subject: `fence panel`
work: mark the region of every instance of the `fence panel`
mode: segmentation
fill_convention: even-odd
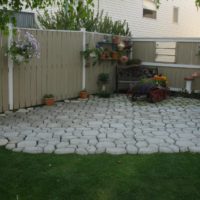
[[[142,60],[145,64],[146,65],[158,66],[159,72],[167,76],[169,80],[169,85],[171,88],[178,89],[183,89],[185,88],[185,84],[184,77],[191,76],[193,72],[200,72],[200,54],[199,56],[198,52],[200,49],[200,44],[199,40],[195,39],[182,39],[184,38],[171,39],[171,40],[167,38],[159,39],[144,39],[144,38],[140,40],[138,39],[133,43],[133,58],[138,58]],[[165,45],[171,42],[176,43],[176,51],[175,58],[176,62],[175,64],[167,63],[162,64],[164,63],[155,62],[156,54],[155,48],[156,46],[156,42],[159,41],[163,45]],[[199,90],[200,92],[200,78],[196,78],[193,83],[193,89],[195,90]],[[161,52],[161,54],[165,54],[165,52]]]
[[[183,89],[185,88],[185,84],[184,77],[190,76],[195,72],[199,72],[200,74],[200,69],[195,69],[172,67],[158,67],[159,74],[160,73],[166,75],[168,78],[168,83],[170,88],[177,89]],[[197,90],[200,91],[200,78],[196,78],[193,83],[193,90]]]
[[[0,112],[7,111],[8,109],[8,60],[6,55],[5,57],[7,45],[7,37],[0,33]]]
[[[188,64],[199,65],[200,63],[200,57],[199,52],[200,48],[200,43],[194,42],[186,42],[188,43],[182,42],[178,42],[177,45],[177,52],[176,59],[177,63],[182,64]]]
[[[116,81],[115,82],[116,76],[116,62],[109,61],[107,60],[108,61],[103,61],[100,63],[98,63],[94,66],[87,67],[86,72],[86,89],[91,93],[97,93],[99,90],[98,83],[97,85],[98,75],[101,73],[108,73],[110,78],[110,81],[108,86],[108,90],[112,93],[115,89]],[[102,34],[87,33],[86,36],[86,43],[90,46],[88,47],[94,48],[98,42],[102,41],[103,40],[105,36]],[[112,36],[107,36],[108,38]]]
[[[27,30],[37,38],[40,44],[40,50],[41,52],[40,59],[33,59],[27,64],[14,65],[14,108],[17,109],[23,107],[27,107],[37,105],[42,103],[42,97],[46,94],[53,94],[57,100],[62,100],[66,98],[76,97],[81,88],[82,78],[82,61],[81,57],[80,52],[82,48],[82,32],[71,32],[51,31],[31,30]],[[21,28],[21,34],[24,34],[26,30]]]
[[[134,42],[133,45],[133,56],[134,58],[138,58],[142,60],[144,62],[154,62],[155,60],[155,54],[156,50],[155,46],[155,42]]]

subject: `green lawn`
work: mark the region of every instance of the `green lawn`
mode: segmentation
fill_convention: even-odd
[[[108,155],[93,155],[89,156],[67,155],[57,156],[59,155],[32,155],[20,153],[16,153],[0,148],[0,199],[3,200],[112,200],[189,200],[200,200],[200,155],[187,153],[181,154],[158,154],[141,156],[137,155],[112,156]]]

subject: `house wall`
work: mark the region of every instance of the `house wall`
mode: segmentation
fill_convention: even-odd
[[[98,1],[99,3],[99,10],[104,10],[104,14],[108,13],[114,20],[126,20],[129,24],[133,34],[133,37],[200,37],[200,10],[197,10],[195,4],[195,0],[161,0],[161,4],[157,12],[157,19],[143,18],[143,0],[117,0],[113,1],[103,0],[95,0],[95,12],[99,11],[98,10]],[[178,24],[173,23],[173,6],[179,7],[179,20]]]

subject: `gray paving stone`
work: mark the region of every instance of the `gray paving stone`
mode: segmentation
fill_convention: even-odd
[[[139,148],[139,149],[138,153],[141,154],[146,154],[157,153],[158,151],[158,147],[154,146],[147,146],[149,147],[145,147]]]
[[[164,142],[164,140],[159,138],[148,138],[145,140],[147,140],[149,144],[159,144]]]
[[[118,133],[114,132],[116,133],[107,133],[107,138],[111,138],[116,139],[124,138],[124,135],[122,133]]]
[[[71,154],[75,152],[75,148],[59,148],[61,149],[56,149],[55,152],[55,154]]]
[[[53,145],[48,145],[44,147],[44,153],[53,153],[55,149],[55,146]]]
[[[57,149],[62,148],[67,148],[69,146],[69,142],[60,142],[62,143],[58,143],[56,146],[56,148],[59,148]]]
[[[8,140],[4,138],[0,138],[0,146],[5,146],[8,142]]]
[[[125,128],[124,124],[117,123],[113,123],[109,125],[111,126],[109,127],[114,128],[121,129],[125,129]]]
[[[87,130],[89,131],[83,131],[82,135],[83,133],[83,136],[96,136],[100,133],[96,130],[89,130],[91,131]]]
[[[171,98],[157,104],[150,104],[146,102],[137,101],[133,103],[128,100],[124,94],[110,99],[101,99],[94,97],[85,102],[79,101],[76,103],[58,103],[53,107],[43,107],[37,108],[27,113],[19,112],[15,113],[11,112],[3,117],[1,117],[0,126],[0,135],[1,139],[7,138],[11,149],[16,143],[16,147],[12,151],[21,151],[25,149],[29,151],[28,147],[32,148],[32,151],[36,151],[37,148],[44,148],[44,152],[50,153],[56,151],[62,153],[67,149],[74,149],[66,152],[78,153],[74,150],[79,149],[80,154],[104,153],[106,149],[125,149],[126,152],[131,154],[144,153],[153,153],[157,150],[162,151],[167,153],[191,151],[198,152],[200,141],[200,121],[199,117],[200,113],[200,102],[192,99],[178,98]]]
[[[90,154],[95,154],[97,149],[96,148],[95,146],[89,146],[87,147],[86,148],[86,149],[89,155]]]
[[[8,132],[4,133],[4,137],[17,137],[19,134],[19,132],[18,132],[12,131],[14,132]]]
[[[188,147],[196,145],[191,141],[187,140],[179,140],[181,141],[176,141],[176,145],[180,147]]]
[[[96,149],[96,154],[100,154],[105,153],[106,149],[106,147],[100,147]]]
[[[131,145],[127,145],[126,149],[128,154],[137,154],[138,152],[138,148],[135,146]]]
[[[147,147],[148,145],[149,144],[145,141],[138,141],[136,144],[137,147],[140,148]]]
[[[83,144],[88,144],[88,140],[86,139],[84,140],[80,138],[78,139],[72,139],[70,140],[70,144],[76,145]]]
[[[24,148],[20,148],[16,147],[18,148],[13,148],[12,151],[17,152],[22,152]]]
[[[17,147],[21,148],[20,147],[22,148],[29,147],[35,147],[36,145],[36,141],[22,141],[18,143],[17,146]]]
[[[100,142],[95,146],[98,148],[104,148],[115,147],[115,144],[112,142]]]
[[[114,148],[112,147],[108,147],[107,149],[106,147],[106,151],[108,154],[117,155],[126,154],[126,149],[124,148],[120,148],[116,147]]]
[[[9,144],[9,142],[6,146],[6,149],[11,150],[15,148],[16,148],[16,144],[14,143]]]
[[[39,138],[51,139],[53,137],[53,133],[38,133],[36,137]]]
[[[43,153],[43,148],[39,147],[34,147],[28,146],[30,147],[25,147],[23,150],[23,152],[28,153],[34,154]]]
[[[77,148],[76,151],[77,154],[82,155],[88,155],[88,151],[84,148]]]

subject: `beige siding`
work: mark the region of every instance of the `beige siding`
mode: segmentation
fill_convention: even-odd
[[[155,50],[156,52],[155,43],[153,42],[134,42],[133,47],[133,56],[134,58],[138,58],[142,60],[144,62],[154,62],[155,60]]]
[[[187,77],[192,75],[192,73],[197,72],[199,72],[200,74],[200,69],[191,69],[171,67],[158,67],[159,73],[160,73],[167,76],[168,78],[168,84],[170,88],[180,89],[184,89],[185,88],[185,84],[184,77]],[[199,90],[200,92],[200,78],[196,78],[193,83],[193,90]]]
[[[14,80],[14,109],[16,109],[38,105],[42,104],[42,99],[45,94],[53,94],[57,100],[63,100],[69,98],[77,97],[82,87],[82,58],[81,54],[83,39],[83,34],[80,32],[48,31],[36,30],[29,30],[37,39],[40,44],[40,49],[41,55],[39,60],[35,58],[27,64],[14,65],[13,82]],[[115,65],[109,61],[106,61],[93,67],[93,66],[86,69],[86,89],[91,93],[98,93],[97,78],[100,73],[105,72],[110,74],[110,79],[109,90],[113,91],[115,87]],[[0,88],[0,112],[8,110],[8,72],[7,57],[4,56],[4,52],[1,46],[6,46],[6,40],[1,37],[0,66],[1,77]],[[88,33],[87,38],[90,47],[95,47],[98,41],[102,40],[103,35]],[[21,28],[21,33],[22,35],[27,31]]]
[[[80,53],[82,46],[82,33],[76,32],[68,32],[48,31],[32,30],[31,32],[38,40],[40,44],[41,54],[40,59],[33,59],[29,64],[14,65],[14,108],[17,109],[23,107],[27,107],[37,105],[42,103],[42,97],[46,94],[53,94],[57,100],[62,100],[67,98],[76,97],[81,88],[82,78],[82,61]],[[26,30],[21,30],[23,35]]]
[[[176,64],[185,64],[196,65],[200,65],[200,56],[198,53],[198,52],[200,48],[200,42],[177,42],[176,45],[176,49],[175,58]],[[156,42],[150,41],[138,41],[133,43],[133,57],[135,58],[139,58],[144,62],[153,62],[157,61],[159,62],[161,61],[154,59],[156,58],[156,54],[161,53],[161,54],[165,54],[165,52],[160,52],[160,49],[158,50],[155,49]],[[174,42],[167,42],[166,44],[170,44],[171,43],[172,47],[174,47]],[[165,45],[165,42],[164,44],[160,43],[160,45]],[[175,51],[171,52],[174,56],[174,52]]]
[[[193,42],[189,43],[180,42],[178,43],[177,44],[177,53],[176,57],[177,63],[182,64],[187,64],[200,65],[200,55],[198,53],[199,48],[200,44],[200,42],[198,43],[191,43]]]

